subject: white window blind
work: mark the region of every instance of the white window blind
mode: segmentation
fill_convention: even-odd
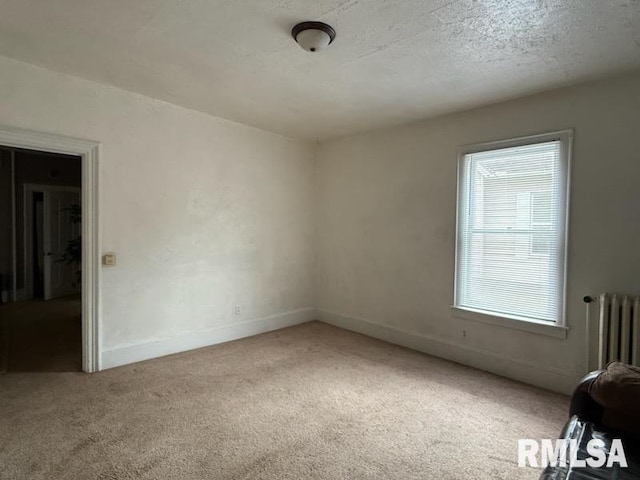
[[[481,151],[461,155],[460,163],[456,293],[456,306],[463,308],[520,319],[561,323],[564,309],[564,277],[568,150],[562,138],[552,140]]]

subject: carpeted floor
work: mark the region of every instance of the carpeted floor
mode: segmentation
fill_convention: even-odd
[[[140,479],[458,479],[537,479],[539,470],[517,468],[517,439],[522,438],[556,438],[565,420],[569,398],[322,324],[315,322],[233,342],[89,375],[80,373],[10,373],[0,376],[0,479]]]
[[[0,347],[0,368],[5,367],[8,372],[81,372],[82,349],[81,322],[81,299],[79,295],[75,295],[51,300],[31,300],[0,306],[1,336],[5,336]]]

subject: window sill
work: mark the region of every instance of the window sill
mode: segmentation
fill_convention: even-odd
[[[519,319],[515,317],[500,316],[481,311],[461,307],[451,306],[452,312],[455,317],[504,327],[528,332],[540,335],[548,336],[560,339],[566,339],[569,328],[564,326],[560,326],[540,321]]]

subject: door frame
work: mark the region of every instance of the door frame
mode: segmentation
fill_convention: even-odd
[[[25,183],[23,191],[23,232],[24,270],[23,277],[25,280],[24,291],[25,289],[26,299],[32,299],[34,294],[33,262],[36,260],[33,257],[32,238],[33,212],[33,192],[77,192],[81,193],[82,187],[58,185],[46,185]]]
[[[82,296],[82,368],[84,372],[95,372],[101,370],[101,267],[100,259],[101,243],[99,213],[99,190],[100,142],[85,140],[59,135],[0,126],[0,144],[8,147],[21,148],[77,156],[81,157],[82,178],[81,183],[83,220],[82,225],[82,278],[81,282]]]

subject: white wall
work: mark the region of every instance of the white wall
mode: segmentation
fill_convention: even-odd
[[[319,152],[317,185],[318,247],[317,303],[320,319],[552,389],[569,392],[584,371],[585,314],[582,296],[607,290],[640,293],[640,72],[621,77],[564,89],[436,119],[323,143]],[[565,129],[575,128],[570,214],[567,311],[570,330],[566,340],[455,318],[449,308],[453,301],[456,191],[456,149],[462,145]]]
[[[584,308],[580,297],[606,290],[640,292],[640,212],[638,191],[640,136],[637,118],[640,107],[640,73],[552,92],[406,126],[325,142],[319,146],[271,134],[111,87],[0,57],[0,124],[100,141],[102,145],[101,188],[102,250],[117,252],[118,266],[103,269],[103,365],[110,366],[245,335],[314,318],[317,305],[320,319],[560,391],[568,391],[583,372]],[[563,340],[452,317],[456,183],[456,151],[459,145],[563,129],[575,128],[569,240],[568,323],[572,331]]]
[[[103,364],[109,366],[218,341],[314,318],[314,287],[313,220],[312,215],[315,145],[254,129],[125,91],[0,57],[0,124],[98,141],[102,143],[100,199],[103,250],[117,252],[117,266],[103,269],[102,302]],[[234,315],[235,304],[240,306],[240,315]]]

